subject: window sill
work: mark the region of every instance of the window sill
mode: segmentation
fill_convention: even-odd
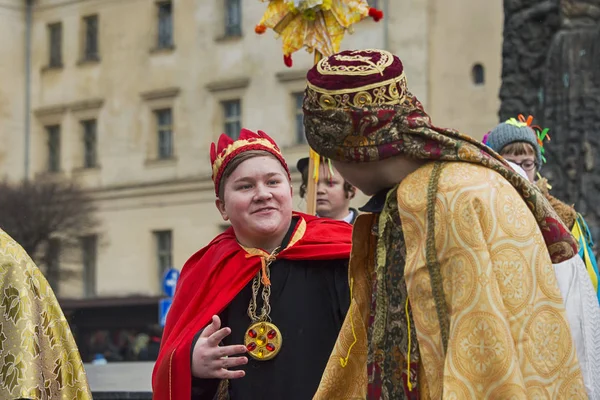
[[[98,57],[94,58],[84,58],[78,61],[77,64],[79,66],[88,65],[92,65],[99,64],[100,62],[100,58]]]
[[[220,43],[238,41],[242,39],[244,35],[240,34],[231,35],[227,34],[222,34],[222,35],[215,38],[215,41]]]
[[[98,165],[94,167],[78,167],[73,169],[73,173],[78,174],[96,173],[100,172],[101,167]]]
[[[66,176],[65,172],[63,170],[55,171],[49,171],[45,170],[47,171],[43,171],[36,174],[36,177],[46,179],[50,181],[58,181],[65,178]]]
[[[150,167],[175,166],[177,162],[177,157],[173,156],[169,158],[155,159],[147,159],[145,162],[145,166]]]
[[[169,45],[171,46],[158,47],[158,46],[151,49],[149,50],[150,54],[161,54],[170,53],[174,52],[175,48],[176,48],[175,45]]]
[[[58,71],[63,69],[63,65],[62,64],[58,65],[48,65],[41,68],[42,73],[50,71]]]

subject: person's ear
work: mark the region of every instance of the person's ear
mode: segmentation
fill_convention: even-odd
[[[215,204],[221,215],[224,221],[228,221],[229,219],[226,209],[225,204],[221,199],[217,198],[215,201]]]

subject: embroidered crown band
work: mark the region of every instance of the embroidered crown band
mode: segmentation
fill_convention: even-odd
[[[253,132],[243,128],[240,132],[239,139],[234,140],[225,134],[221,135],[217,144],[212,143],[210,153],[212,169],[212,179],[214,183],[216,196],[219,196],[219,187],[223,173],[230,161],[243,152],[253,150],[259,150],[267,152],[277,158],[284,168],[289,179],[291,179],[289,169],[279,148],[272,138],[262,131]]]

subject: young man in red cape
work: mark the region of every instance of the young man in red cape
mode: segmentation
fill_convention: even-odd
[[[349,292],[347,268],[351,239],[351,226],[346,223],[318,218],[292,211],[292,192],[289,170],[278,147],[272,139],[262,132],[256,133],[243,129],[237,141],[222,134],[216,147],[213,142],[211,153],[217,207],[224,220],[229,220],[232,226],[189,259],[183,268],[172,307],[168,316],[160,352],[153,374],[154,400],[209,399],[309,399],[315,392],[349,305]]]

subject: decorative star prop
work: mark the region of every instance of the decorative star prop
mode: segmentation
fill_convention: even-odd
[[[292,67],[292,54],[304,47],[310,52],[315,51],[326,57],[339,52],[341,42],[347,30],[351,29],[352,25],[368,17],[372,17],[376,22],[383,18],[383,12],[377,9],[369,7],[367,0],[260,0],[269,3],[267,9],[260,22],[255,29],[255,33],[264,34],[268,28],[272,29],[281,37],[285,66]]]

